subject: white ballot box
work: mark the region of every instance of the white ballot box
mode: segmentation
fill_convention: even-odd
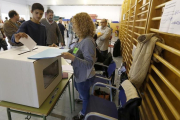
[[[41,46],[37,46],[32,50],[34,51],[29,51],[26,47],[22,46],[17,48],[12,49],[2,52],[0,52],[0,100],[15,103],[32,107],[39,108],[46,99],[58,84],[61,81],[62,77],[61,57],[56,57],[44,59],[35,60],[31,59],[28,59],[28,57],[35,55],[44,51],[48,49],[56,49],[54,48],[47,47]]]

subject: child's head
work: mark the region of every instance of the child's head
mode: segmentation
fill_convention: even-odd
[[[33,19],[37,21],[40,21],[43,15],[44,11],[44,7],[39,3],[35,3],[32,5],[32,8],[31,12],[33,16]]]

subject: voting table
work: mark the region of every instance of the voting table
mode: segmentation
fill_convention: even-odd
[[[71,112],[72,114],[72,103],[71,98],[70,83],[70,79],[72,79],[73,91],[73,103],[74,109],[75,111],[74,96],[74,88],[73,75],[72,73],[68,73],[68,78],[66,79],[62,79],[58,85],[55,88],[52,92],[40,107],[41,108],[35,108],[26,106],[13,103],[2,101],[0,102],[0,106],[8,108],[7,109],[8,120],[12,120],[11,113],[11,112],[25,115],[30,116],[41,118],[44,120],[46,120],[46,118],[51,112],[55,106],[61,96],[68,85],[69,93],[69,98],[70,102]],[[62,58],[61,61],[62,61],[62,65],[69,65],[69,63],[67,63],[65,59]]]

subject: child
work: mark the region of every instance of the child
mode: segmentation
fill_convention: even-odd
[[[31,9],[32,16],[33,16],[31,20],[24,22],[20,27],[17,32],[17,34],[14,34],[12,38],[11,39],[12,42],[15,43],[19,43],[19,39],[22,37],[28,38],[27,37],[28,34],[37,44],[37,45],[46,46],[46,39],[47,39],[45,26],[40,23],[40,21],[42,17],[44,12],[44,8],[41,4],[37,3],[34,3],[32,6],[32,11]]]

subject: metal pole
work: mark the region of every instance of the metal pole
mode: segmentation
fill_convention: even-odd
[[[43,116],[43,120],[46,120],[46,116]]]
[[[72,84],[73,96],[73,102],[74,110],[75,112],[75,107],[74,94],[74,74],[72,77]]]
[[[70,102],[71,112],[72,114],[72,106],[71,95],[70,86],[70,82],[68,82],[69,94]]]
[[[12,120],[10,109],[11,108],[7,108],[7,110],[8,120]]]

